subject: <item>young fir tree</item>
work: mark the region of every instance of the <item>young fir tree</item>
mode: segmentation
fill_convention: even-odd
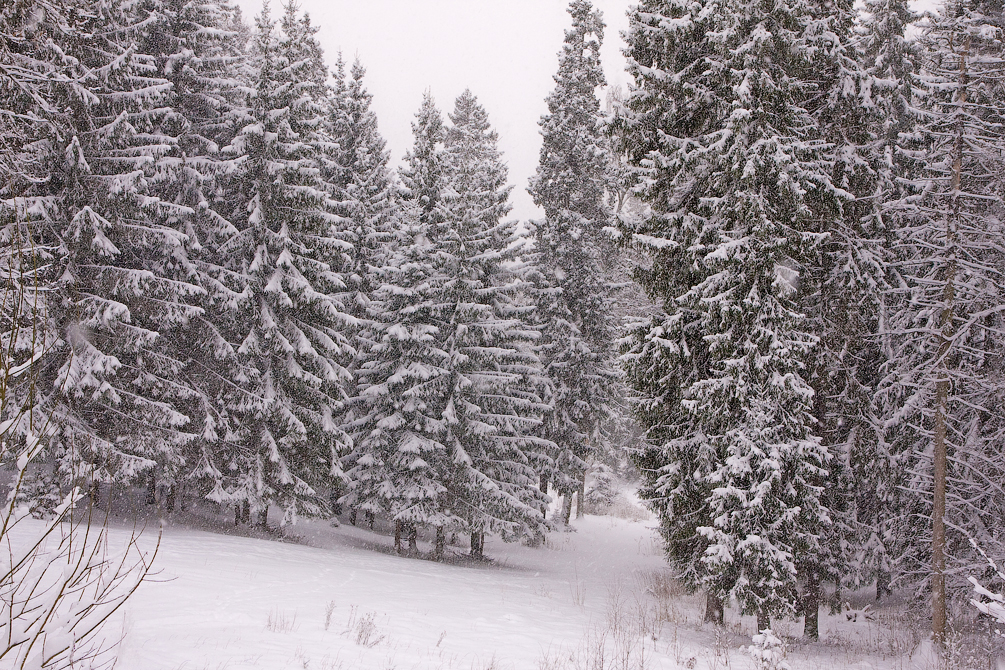
[[[537,351],[554,393],[541,433],[559,447],[545,476],[566,497],[565,522],[569,520],[572,493],[578,491],[580,512],[583,505],[583,484],[589,462],[605,442],[612,399],[617,393],[618,377],[611,364],[615,328],[610,288],[602,268],[602,230],[612,218],[606,202],[611,162],[606,139],[601,133],[601,112],[596,90],[606,84],[599,57],[604,27],[602,16],[587,0],[575,0],[569,7],[573,27],[566,32],[554,89],[546,99],[549,111],[540,121],[543,139],[539,167],[528,188],[536,204],[545,210],[546,218],[536,224],[535,283],[536,320],[542,325]]]
[[[924,63],[918,80],[924,106],[917,129],[925,148],[912,154],[922,165],[915,183],[921,195],[898,202],[899,218],[897,260],[904,282],[891,290],[891,315],[886,329],[893,349],[882,390],[886,406],[899,408],[887,418],[887,429],[916,436],[910,487],[931,517],[931,524],[915,528],[909,556],[919,577],[928,577],[933,603],[933,633],[937,644],[945,642],[947,586],[952,586],[956,567],[972,568],[982,563],[966,539],[969,534],[982,544],[991,540],[1000,527],[1002,458],[1000,454],[1002,385],[999,362],[1002,343],[1002,260],[1005,256],[1002,223],[1002,123],[1005,118],[1005,100],[1000,83],[1005,66],[1002,36],[1003,21],[1001,3],[962,0],[947,3],[937,16],[931,16],[922,43]]]
[[[225,451],[231,500],[257,510],[263,523],[271,502],[283,505],[287,520],[299,512],[319,512],[315,487],[326,481],[348,441],[337,420],[349,375],[341,363],[352,353],[343,331],[352,320],[332,296],[345,288],[339,272],[329,264],[345,247],[335,234],[342,220],[337,214],[332,186],[323,180],[320,155],[332,146],[331,138],[323,134],[327,97],[327,72],[309,18],[298,18],[292,5],[286,6],[280,35],[266,8],[257,19],[252,58],[257,75],[250,123],[239,131],[229,150],[242,158],[236,215],[245,212],[239,233],[220,248],[229,258],[229,271],[241,281],[233,290],[241,292],[228,321],[228,340],[236,343],[241,386],[227,389],[227,411],[230,418]]]
[[[652,269],[638,273],[641,283],[664,311],[636,328],[625,358],[630,378],[643,399],[640,416],[651,430],[638,462],[649,479],[644,492],[659,510],[671,560],[690,583],[709,588],[711,610],[720,609],[723,597],[736,597],[744,612],[757,613],[759,629],[769,626],[769,615],[793,611],[798,583],[797,557],[817,554],[821,529],[829,522],[818,481],[826,474],[827,450],[814,433],[813,392],[804,377],[816,341],[799,309],[799,280],[804,261],[811,258],[821,220],[835,216],[837,199],[815,122],[805,105],[816,91],[802,76],[811,71],[820,36],[812,30],[815,7],[806,1],[794,4],[723,2],[687,3],[646,1],[632,12],[626,53],[635,82],[626,119],[630,157],[639,177],[637,191],[653,211],[630,231],[633,242],[652,256]]]
[[[449,371],[439,386],[445,403],[441,417],[452,466],[445,479],[447,508],[464,522],[472,537],[472,554],[481,555],[484,531],[502,532],[506,538],[543,533],[545,494],[539,491],[534,461],[553,444],[531,435],[545,406],[538,393],[541,384],[539,362],[527,345],[534,335],[521,319],[528,309],[519,304],[515,295],[521,284],[507,261],[515,261],[515,223],[502,220],[509,211],[507,173],[485,110],[470,91],[466,91],[457,99],[445,139],[442,160],[443,186],[429,230],[436,265],[445,278],[437,296],[441,346],[448,356],[445,366]]]

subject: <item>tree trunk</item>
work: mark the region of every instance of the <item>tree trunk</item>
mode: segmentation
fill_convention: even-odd
[[[940,316],[941,338],[937,362],[939,373],[936,385],[935,402],[933,461],[932,558],[932,624],[933,640],[938,649],[944,649],[946,629],[945,538],[946,480],[947,447],[946,443],[948,400],[950,384],[946,362],[952,339],[952,317],[955,294],[955,278],[956,268],[954,223],[958,220],[960,207],[958,197],[961,185],[962,163],[964,148],[964,128],[961,121],[957,131],[954,160],[952,170],[952,215],[946,218],[946,244],[949,261],[945,271],[942,312]],[[960,56],[959,87],[957,91],[957,103],[961,110],[967,99],[967,71],[966,56],[970,46],[968,38]]]
[[[178,496],[179,508],[181,512],[187,512],[187,501],[185,492],[185,488],[183,484],[178,484]]]
[[[719,626],[724,626],[724,602],[718,595],[711,590],[706,593],[706,607],[704,617],[704,622]]]
[[[408,549],[410,553],[417,554],[417,526],[413,523],[409,523],[407,527],[407,531]]]
[[[372,530],[374,529],[375,517],[375,513],[372,511],[367,511],[366,516],[369,529]]]
[[[815,572],[811,572],[807,578],[806,590],[802,600],[802,606],[804,614],[804,635],[812,640],[819,640],[819,622],[820,588],[819,577]]]
[[[484,536],[482,532],[477,530],[470,533],[470,557],[479,559],[483,558],[483,546]]]
[[[147,488],[145,501],[147,505],[151,505],[156,504],[156,477],[153,471],[150,471],[147,475],[147,481],[146,479]]]
[[[357,510],[354,506],[350,511],[349,520],[352,526],[356,526],[357,522]]]
[[[539,490],[547,495],[548,491],[549,481],[548,477],[542,473],[539,479]],[[545,519],[547,518],[547,512],[548,510],[546,506],[542,514],[542,518]]]
[[[444,558],[445,540],[445,534],[443,526],[436,526],[436,534],[434,546],[434,556],[436,560],[440,561]]]
[[[766,630],[770,628],[770,616],[767,610],[762,608],[758,610],[756,615],[758,632]]]
[[[578,519],[583,517],[584,513],[584,509],[585,491],[587,471],[585,468],[580,479],[577,494],[577,507],[576,518]]]
[[[172,484],[168,487],[165,503],[166,501],[166,511],[171,514],[174,511],[176,499],[176,486]]]
[[[945,528],[944,521],[946,501],[946,419],[945,415],[949,381],[942,378],[936,385],[935,439],[933,464],[934,478],[934,494],[932,516],[932,561],[932,624],[933,638],[937,647],[942,648],[945,640],[946,620],[945,564]]]
[[[341,491],[337,486],[333,485],[330,490],[329,493],[330,504],[332,515],[336,517],[342,514],[342,506],[339,502],[339,498],[341,497]]]
[[[889,595],[891,591],[890,587],[891,577],[890,573],[883,569],[881,567],[877,573],[876,584],[876,599],[878,603],[885,595]]]
[[[242,510],[241,503],[235,503],[234,526],[238,527],[242,519]]]
[[[241,505],[241,521],[246,524],[250,524],[251,520],[251,508],[250,503],[246,498]]]
[[[394,548],[396,553],[401,554],[402,552],[402,544],[403,522],[399,520],[395,520],[394,535]]]
[[[563,521],[566,526],[570,523],[572,506],[573,490],[565,490],[563,502]]]
[[[267,502],[259,512],[259,520],[258,524],[261,529],[268,530],[268,517],[269,505]]]

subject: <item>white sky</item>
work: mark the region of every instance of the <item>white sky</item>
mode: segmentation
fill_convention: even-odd
[[[536,168],[540,146],[538,119],[547,110],[543,99],[553,87],[558,55],[570,18],[566,11],[568,0],[297,0],[320,31],[318,35],[330,68],[335,62],[340,48],[349,65],[357,54],[367,70],[365,84],[374,97],[373,107],[396,166],[412,143],[411,124],[426,89],[430,89],[444,116],[453,109],[454,100],[467,86],[482,102],[500,138],[499,145],[509,166],[513,209],[511,217],[523,220],[542,216],[526,192],[528,180]],[[627,87],[619,32],[627,26],[626,10],[634,0],[593,0],[607,21],[603,58],[609,82]],[[236,0],[249,24],[261,8],[261,0]],[[282,13],[281,0],[271,0],[271,11],[275,19]]]
[[[297,0],[320,30],[319,38],[330,66],[334,64],[340,49],[349,65],[357,54],[368,71],[364,82],[371,93],[380,128],[390,148],[393,164],[397,166],[412,143],[411,124],[426,89],[430,89],[444,116],[453,109],[454,100],[467,86],[479,97],[500,137],[499,143],[509,167],[514,218],[525,220],[542,216],[525,189],[536,168],[540,146],[537,121],[546,110],[544,98],[553,87],[558,55],[570,18],[566,11],[568,0]],[[593,5],[603,11],[607,27],[602,56],[609,84],[627,88],[620,32],[627,27],[626,9],[637,0],[593,0]],[[261,8],[261,0],[236,0],[249,24]],[[917,0],[913,4],[918,10],[933,7],[937,0]],[[274,19],[282,13],[281,0],[271,0]]]

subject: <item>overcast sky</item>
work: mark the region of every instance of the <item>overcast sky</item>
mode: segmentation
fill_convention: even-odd
[[[454,99],[467,87],[480,99],[500,137],[500,147],[509,166],[514,209],[511,216],[523,220],[542,216],[526,192],[528,180],[536,168],[540,143],[538,120],[546,110],[544,99],[553,86],[558,56],[570,18],[566,11],[568,0],[299,0],[300,7],[309,13],[313,24],[320,27],[319,38],[330,67],[341,50],[349,64],[357,54],[367,70],[365,84],[374,97],[373,106],[396,166],[412,144],[411,123],[427,87],[444,115],[453,110]],[[594,5],[604,12],[607,28],[603,57],[608,78],[611,83],[626,83],[619,31],[627,27],[626,11],[632,0],[594,0]],[[236,0],[249,23],[261,9],[261,0]],[[275,19],[282,13],[281,0],[271,0],[271,10]]]
[[[349,64],[357,55],[367,69],[366,86],[374,97],[373,105],[396,166],[411,145],[411,124],[426,89],[430,89],[444,116],[453,109],[454,100],[467,86],[479,97],[500,137],[500,145],[509,167],[514,217],[524,220],[542,216],[526,192],[528,180],[536,168],[540,146],[538,120],[546,110],[544,99],[553,86],[559,51],[570,19],[566,11],[568,0],[298,0],[301,8],[310,14],[313,24],[320,27],[319,37],[330,67],[341,50]],[[627,27],[626,9],[637,0],[594,0],[594,5],[603,11],[607,27],[602,56],[609,84],[627,87],[620,32]],[[261,9],[261,0],[236,0],[249,23]],[[281,0],[271,0],[274,19],[282,13]],[[922,0],[914,4],[920,9],[931,7],[936,0]]]

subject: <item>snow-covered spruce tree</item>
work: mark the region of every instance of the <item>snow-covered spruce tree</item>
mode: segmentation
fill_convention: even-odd
[[[373,293],[379,282],[375,275],[378,269],[387,265],[394,229],[394,219],[397,213],[396,185],[388,165],[390,154],[377,127],[377,117],[370,107],[373,96],[364,87],[365,70],[358,60],[352,66],[344,95],[336,98],[345,120],[344,128],[335,135],[340,173],[337,181],[341,189],[341,211],[346,220],[343,225],[348,251],[344,272],[347,284],[346,307],[357,318],[366,319]],[[356,342],[360,360],[366,360],[366,337]]]
[[[222,409],[219,404],[221,383],[235,383],[235,349],[220,330],[220,305],[236,298],[221,277],[227,273],[217,248],[236,234],[238,229],[225,216],[230,204],[223,195],[227,173],[235,169],[234,161],[220,152],[232,140],[236,117],[242,113],[245,86],[238,75],[244,62],[245,37],[239,10],[227,2],[194,2],[190,0],[148,0],[151,18],[143,24],[139,46],[155,60],[157,74],[172,83],[161,105],[167,111],[160,119],[159,131],[175,139],[169,152],[162,158],[151,180],[151,189],[162,201],[173,204],[161,222],[185,235],[184,252],[149,267],[161,277],[196,283],[204,292],[200,305],[204,311],[162,335],[172,357],[184,364],[177,374],[193,392],[182,405],[199,437],[169,463],[162,460],[148,473],[149,503],[158,482],[167,488],[167,506],[173,507],[178,490],[191,480],[204,493],[216,490],[222,481],[215,454]]]
[[[160,224],[170,206],[158,199],[149,182],[174,140],[159,132],[163,97],[171,84],[155,75],[151,58],[137,50],[139,29],[150,16],[144,8],[116,3],[87,3],[71,6],[20,6],[31,19],[20,31],[20,75],[32,75],[34,92],[19,99],[21,118],[45,119],[30,132],[34,175],[21,195],[42,206],[30,208],[38,218],[34,235],[52,254],[44,279],[55,348],[41,372],[41,407],[61,428],[47,446],[65,482],[128,479],[152,464],[154,458],[172,459],[192,437],[183,427],[190,421],[176,406],[191,392],[174,378],[179,362],[172,358],[161,334],[200,312],[193,303],[200,289],[192,283],[159,276],[150,269],[182,253],[185,235]]]
[[[736,597],[744,611],[757,614],[759,630],[768,627],[769,615],[793,612],[798,581],[796,557],[818,553],[820,530],[829,522],[818,482],[826,473],[827,450],[814,433],[813,392],[803,376],[816,343],[799,308],[799,280],[805,259],[812,259],[821,218],[836,217],[839,194],[834,189],[815,122],[806,107],[816,88],[802,78],[812,70],[814,49],[821,46],[812,21],[816,8],[809,3],[715,1],[693,4],[651,0],[632,10],[626,53],[636,83],[627,103],[627,144],[638,181],[636,192],[653,210],[629,231],[633,243],[650,254],[653,265],[638,278],[663,311],[639,326],[627,343],[625,366],[641,399],[639,416],[650,433],[638,460],[648,480],[644,492],[660,514],[670,559],[690,585],[708,587],[716,610],[724,597]]]
[[[537,351],[553,390],[552,409],[546,416],[540,433],[558,446],[551,471],[543,474],[566,497],[565,520],[567,524],[573,492],[579,492],[582,509],[583,484],[588,464],[598,450],[606,447],[606,423],[611,417],[611,400],[618,395],[618,376],[611,363],[615,350],[611,288],[602,269],[602,232],[612,217],[606,202],[611,162],[607,139],[601,133],[601,112],[596,90],[605,83],[599,56],[604,27],[602,16],[587,0],[575,0],[569,7],[573,25],[566,33],[554,90],[547,96],[548,112],[541,120],[543,142],[538,169],[528,188],[536,204],[545,210],[546,219],[536,223],[534,265],[535,320],[542,326]]]
[[[46,357],[54,353],[57,341],[47,324],[45,286],[38,283],[43,263],[28,233],[29,225],[23,216],[5,227],[0,256],[0,460],[10,471],[5,499],[0,509],[0,540],[7,548],[0,574],[0,661],[6,669],[46,668],[53,670],[86,667],[104,667],[113,661],[115,642],[108,643],[102,628],[147,576],[157,551],[140,551],[134,534],[117,556],[109,556],[105,529],[91,526],[90,514],[72,520],[70,510],[84,497],[77,486],[65,493],[44,491],[45,499],[36,496],[32,473],[45,453],[47,439],[60,428],[46,412],[39,391]],[[46,519],[40,523],[30,521],[32,516]]]
[[[877,337],[884,273],[884,241],[877,212],[877,184],[881,171],[889,172],[875,146],[884,121],[870,96],[874,83],[878,93],[890,82],[880,82],[862,66],[853,27],[857,12],[849,1],[815,3],[804,20],[813,48],[806,54],[816,75],[808,83],[805,105],[825,143],[820,152],[837,196],[819,204],[824,214],[806,221],[808,231],[821,234],[820,244],[804,260],[799,279],[799,308],[807,315],[806,329],[820,338],[803,376],[814,390],[813,413],[817,421],[816,431],[831,456],[826,475],[812,483],[822,487],[831,522],[822,528],[818,552],[799,555],[796,566],[803,582],[801,608],[805,616],[804,635],[818,637],[818,613],[822,581],[841,585],[851,562],[850,549],[863,528],[856,521],[856,484],[852,467],[863,461],[874,461],[880,433],[872,403],[882,359]]]
[[[872,240],[881,272],[867,272],[876,262],[862,263],[849,256],[849,297],[860,299],[859,305],[841,304],[850,324],[859,324],[854,346],[837,359],[848,362],[849,379],[857,386],[846,386],[850,401],[838,416],[842,426],[849,426],[850,466],[854,489],[853,511],[856,524],[848,577],[854,586],[875,582],[877,600],[888,594],[897,571],[896,556],[911,533],[903,526],[910,519],[904,479],[914,436],[902,431],[892,433],[881,429],[882,418],[889,410],[874,400],[884,362],[893,356],[888,340],[876,336],[885,326],[889,287],[900,283],[894,249],[902,208],[900,203],[915,190],[908,182],[917,162],[908,157],[912,148],[916,118],[911,102],[918,59],[916,44],[905,39],[905,28],[915,19],[904,0],[868,0],[859,24],[862,71],[858,88],[861,110],[855,115],[867,132],[865,147],[859,150],[870,170],[855,192],[860,207],[845,206],[845,226],[859,239]],[[868,388],[874,397],[868,406],[861,402],[861,391]],[[872,415],[875,426],[861,420]]]
[[[916,436],[909,486],[931,517],[931,527],[917,527],[909,556],[921,584],[930,586],[933,600],[933,635],[939,644],[945,640],[947,587],[962,593],[964,573],[983,562],[965,538],[968,533],[982,546],[989,547],[1001,529],[1003,468],[1000,412],[1005,386],[1001,377],[1002,321],[1005,304],[1002,293],[1005,246],[1001,203],[1005,107],[1001,4],[964,1],[948,2],[937,16],[931,16],[922,41],[923,66],[918,81],[923,109],[917,129],[925,148],[912,154],[922,165],[914,183],[921,195],[903,200],[899,208],[897,263],[903,283],[891,289],[891,314],[887,327],[892,353],[882,387],[884,404],[900,409],[886,418],[888,430]]]
[[[440,115],[428,93],[413,125],[414,147],[406,156],[402,174],[405,189],[399,211],[393,216],[393,239],[379,253],[380,266],[371,261],[367,270],[368,294],[357,308],[366,309],[357,359],[359,396],[350,402],[355,448],[343,461],[348,481],[348,494],[342,499],[351,507],[371,514],[380,513],[395,521],[397,542],[405,525],[428,524],[436,528],[435,554],[442,558],[446,528],[462,525],[443,504],[450,451],[445,446],[442,413],[445,406],[441,377],[448,374],[448,361],[439,332],[441,302],[437,298],[444,279],[434,259],[429,214],[423,207],[419,192],[435,193],[427,201],[436,203],[444,186],[439,176],[445,132]]]
[[[368,302],[367,345],[357,371],[359,396],[350,402],[355,419],[350,426],[354,436],[354,450],[344,459],[349,491],[343,500],[355,509],[385,515],[396,523],[396,547],[400,552],[402,531],[420,525],[431,525],[436,529],[435,556],[442,559],[447,528],[463,526],[463,519],[445,505],[445,477],[450,473],[452,453],[446,442],[443,388],[448,375],[450,358],[441,346],[438,292],[444,283],[436,264],[430,262],[431,243],[419,218],[420,207],[414,200],[408,200],[399,216],[394,258],[380,270],[379,278]],[[414,532],[409,534],[414,552]]]
[[[406,198],[415,201],[419,207],[420,222],[424,224],[440,222],[442,213],[439,208],[445,186],[443,144],[446,138],[446,130],[441,113],[436,107],[430,92],[428,90],[424,95],[422,104],[413,124],[414,145],[405,157],[405,163],[400,172]]]
[[[540,364],[528,345],[535,333],[521,319],[530,308],[519,305],[516,293],[521,286],[516,269],[505,264],[516,259],[516,223],[502,220],[509,211],[507,173],[485,110],[469,90],[457,98],[445,139],[442,160],[445,188],[437,205],[439,219],[431,222],[429,234],[435,248],[432,253],[445,280],[438,294],[441,346],[448,355],[441,391],[445,404],[441,417],[452,466],[445,479],[447,508],[464,522],[472,537],[472,554],[480,556],[484,531],[501,532],[505,538],[543,533],[545,494],[539,490],[534,462],[555,445],[532,435],[546,406],[540,396]]]
[[[240,386],[228,386],[226,398],[229,420],[224,453],[229,500],[249,503],[263,524],[270,502],[283,506],[286,521],[298,514],[321,511],[315,488],[326,481],[348,441],[337,420],[349,376],[342,364],[352,353],[343,331],[352,320],[332,296],[345,288],[341,276],[328,262],[344,251],[344,243],[335,236],[342,219],[336,213],[331,185],[323,181],[319,155],[333,144],[323,133],[328,90],[326,69],[309,18],[297,16],[293,5],[287,5],[279,32],[266,7],[256,21],[252,57],[256,76],[250,123],[241,129],[227,151],[242,158],[237,207],[232,222],[243,212],[239,233],[219,248],[229,259],[228,269],[240,282],[231,289],[240,293],[227,322],[227,340],[236,344]]]

